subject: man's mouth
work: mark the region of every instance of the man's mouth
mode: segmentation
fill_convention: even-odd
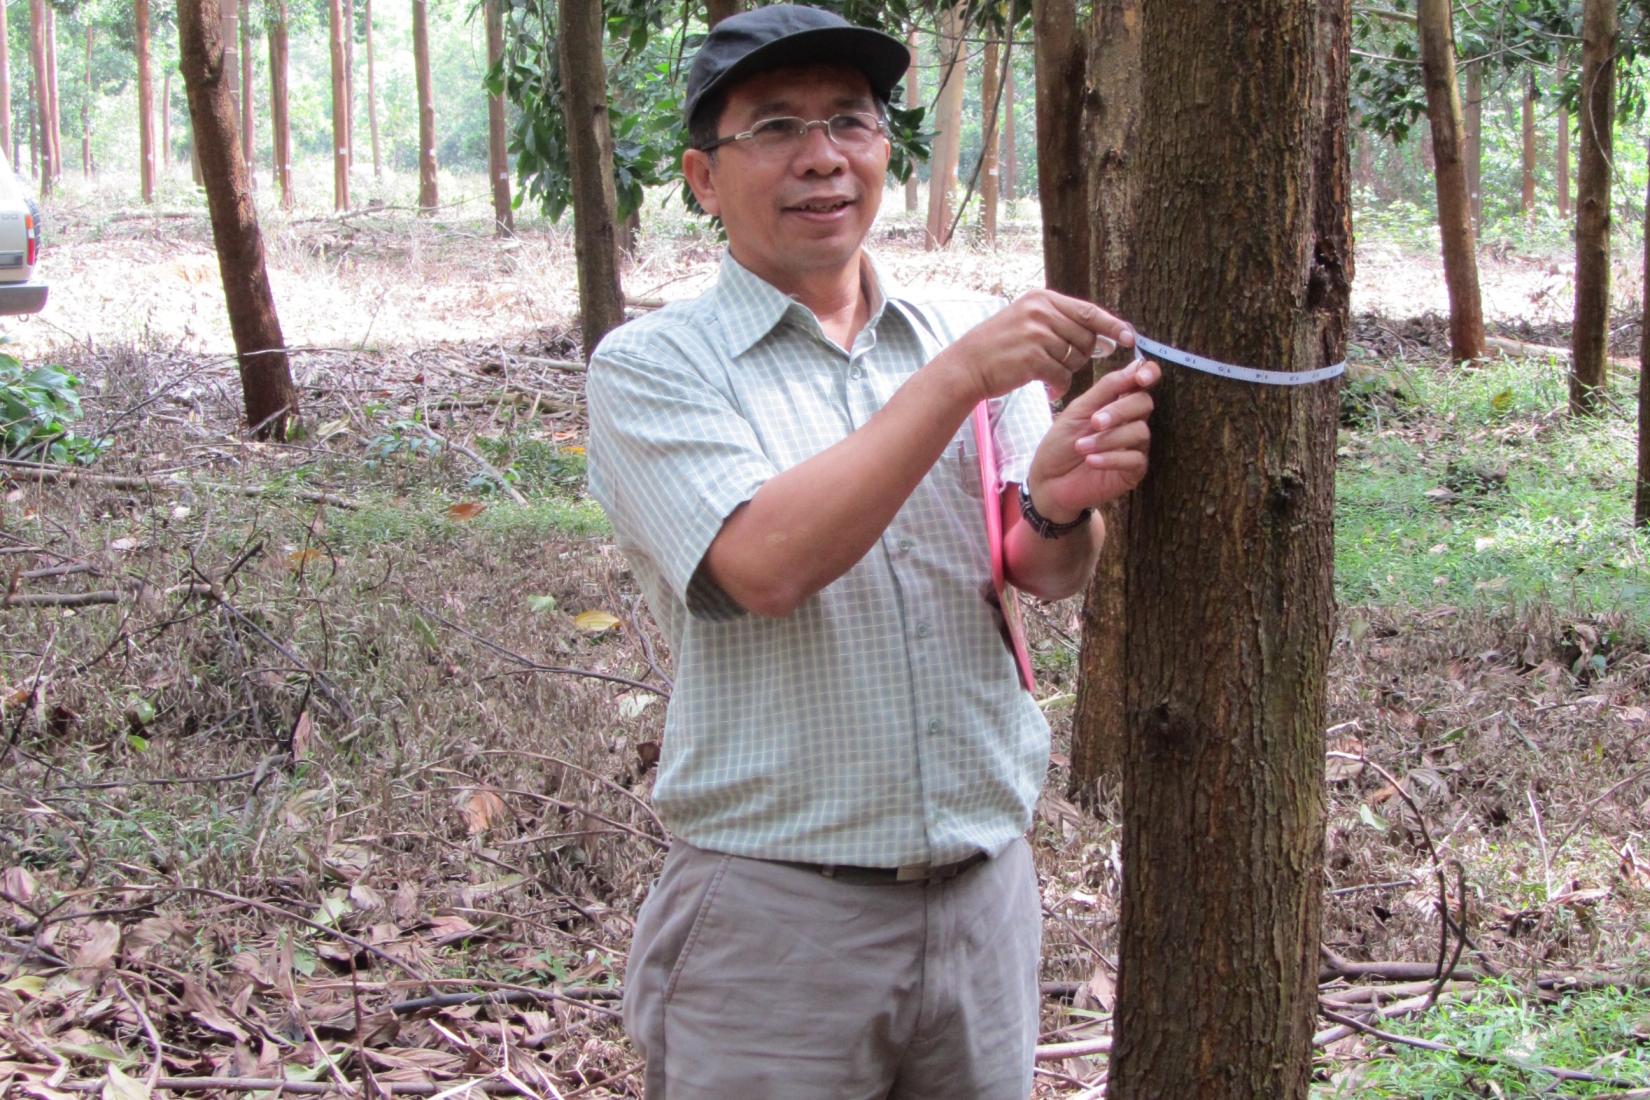
[[[846,198],[826,198],[791,204],[785,208],[790,211],[817,214],[825,214],[832,213],[852,204],[853,200]]]

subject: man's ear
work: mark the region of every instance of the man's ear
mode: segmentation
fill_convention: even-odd
[[[720,216],[720,204],[713,178],[713,154],[691,148],[684,151],[682,163],[683,174],[697,201],[708,215]]]

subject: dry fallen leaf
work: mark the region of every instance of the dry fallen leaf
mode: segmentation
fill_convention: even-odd
[[[120,937],[119,927],[112,922],[102,921],[90,921],[84,926],[89,935],[74,953],[72,964],[75,968],[101,969],[109,966],[119,945]]]
[[[316,561],[323,556],[321,550],[312,547],[290,553],[286,559],[289,569],[293,572],[300,572],[311,563]]]
[[[467,521],[475,518],[485,511],[487,505],[477,502],[462,502],[450,506],[447,512],[449,517],[456,521]]]
[[[495,791],[479,788],[460,793],[459,808],[465,819],[468,832],[472,837],[484,833],[507,816],[508,810],[502,799]]]
[[[575,628],[584,633],[597,634],[618,628],[622,621],[607,611],[591,610],[580,613],[574,620]]]
[[[149,1086],[144,1082],[131,1077],[120,1070],[118,1066],[111,1064],[107,1070],[107,1077],[101,1094],[104,1100],[149,1100],[151,1093]]]

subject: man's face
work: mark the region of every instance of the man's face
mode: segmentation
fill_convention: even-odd
[[[683,170],[703,209],[722,218],[734,257],[755,273],[786,292],[811,276],[836,273],[858,261],[858,252],[878,213],[891,147],[881,136],[865,150],[853,151],[835,145],[820,126],[815,128],[791,151],[776,153],[756,149],[753,142],[732,142],[711,153],[691,149],[684,155]],[[755,122],[781,116],[823,120],[845,112],[877,112],[867,79],[859,71],[828,64],[763,72],[735,86],[728,94],[717,133],[724,136],[749,130]]]

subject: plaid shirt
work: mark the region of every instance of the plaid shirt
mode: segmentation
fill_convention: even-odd
[[[783,620],[744,614],[698,568],[725,519],[770,477],[828,448],[864,424],[920,366],[1003,304],[986,298],[916,301],[884,295],[867,259],[873,313],[849,352],[827,339],[813,313],[725,256],[717,285],[697,300],[674,304],[617,329],[596,349],[588,375],[590,490],[606,511],[674,655],[677,669],[654,796],[660,817],[677,836],[701,848],[759,858],[871,866],[953,862],[979,850],[994,854],[1026,830],[1047,766],[1048,726],[1022,687],[984,594],[991,587],[976,448],[968,420],[866,557]],[[1043,389],[1033,384],[991,404],[994,439],[1004,482],[1022,482],[1051,417]]]

